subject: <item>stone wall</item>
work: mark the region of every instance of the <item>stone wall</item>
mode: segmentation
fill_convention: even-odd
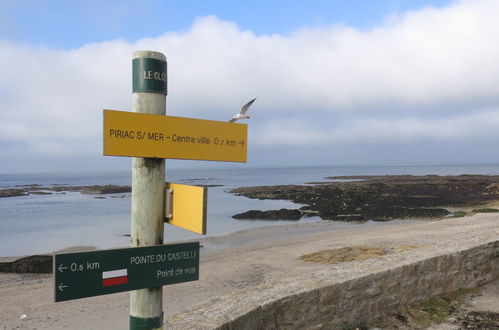
[[[455,253],[438,256],[378,273],[372,274],[329,286],[319,288],[293,296],[286,297],[251,312],[221,326],[220,329],[297,329],[302,328],[323,329],[335,329],[346,323],[355,324],[360,324],[389,311],[394,310],[403,305],[417,302],[442,293],[455,291],[461,288],[472,288],[483,285],[499,277],[499,241]]]
[[[454,247],[440,253],[430,252],[413,257],[409,255],[372,263],[369,268],[350,269],[349,275],[333,269],[276,284],[259,287],[246,294],[219,297],[197,306],[190,312],[170,317],[165,325],[169,329],[272,329],[340,329],[342,324],[360,324],[407,304],[417,302],[442,293],[455,291],[461,288],[474,288],[499,278],[499,241],[492,241],[478,246],[459,248],[458,241]]]

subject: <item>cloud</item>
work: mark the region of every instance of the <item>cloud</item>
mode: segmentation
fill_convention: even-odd
[[[401,143],[406,142],[411,143],[421,141],[452,141],[456,142],[463,141],[497,138],[498,134],[497,130],[499,126],[499,108],[495,108],[456,116],[419,118],[415,117],[393,118],[376,118],[368,117],[352,118],[345,123],[338,125],[333,124],[326,127],[315,128],[309,123],[296,120],[277,122],[269,122],[253,136],[252,142],[262,146],[283,145],[291,146],[296,145],[302,146],[313,145],[331,145],[347,143],[367,143],[378,142],[383,143],[392,142]]]
[[[259,97],[252,109],[251,129],[254,146],[264,146],[280,144],[301,146],[345,142],[351,143],[464,139],[499,137],[499,66],[498,21],[495,13],[499,12],[499,2],[486,0],[460,1],[441,9],[429,8],[389,17],[383,25],[364,32],[341,24],[318,28],[303,28],[289,35],[259,35],[213,16],[199,17],[186,31],[167,31],[159,37],[141,39],[134,42],[119,40],[89,44],[76,49],[65,51],[0,40],[0,143],[12,145],[20,153],[63,155],[101,155],[102,109],[131,110],[131,56],[136,49],[153,49],[167,54],[169,69],[169,90],[167,114],[225,121],[252,97]]]

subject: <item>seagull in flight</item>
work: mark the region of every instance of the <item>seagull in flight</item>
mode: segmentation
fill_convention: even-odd
[[[231,118],[230,117],[229,122],[235,122],[240,119],[248,119],[250,118],[246,113],[249,108],[253,103],[256,99],[255,97],[254,99],[253,99],[244,105],[242,107],[239,113],[235,115]]]

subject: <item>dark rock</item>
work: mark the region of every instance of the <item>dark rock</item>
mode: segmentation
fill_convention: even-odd
[[[105,186],[95,186],[83,187],[83,189],[81,189],[81,193],[84,194],[105,194],[124,193],[131,192],[131,187],[127,186],[107,185],[103,185]]]
[[[33,255],[16,260],[12,262],[4,262],[0,263],[0,272],[23,273],[52,273],[52,256],[42,255]]]
[[[25,196],[29,194],[23,189],[0,189],[0,197],[8,197]]]
[[[67,191],[79,191],[84,194],[103,194],[126,193],[131,192],[131,186],[104,185],[82,186],[72,186],[58,185],[50,187],[43,187],[39,185],[33,184],[34,185],[29,185],[18,188],[0,189],[0,197],[5,197],[26,196],[32,194],[42,195],[49,194],[53,191],[59,193]]]
[[[123,195],[117,196],[119,195],[113,195],[115,196],[111,196],[111,198],[118,198],[122,199],[124,198],[128,198],[131,196],[129,195]],[[104,198],[106,197],[101,197]]]
[[[491,311],[472,311],[461,317],[457,318],[462,329],[499,329],[499,314]]]
[[[480,205],[499,200],[499,191],[494,187],[498,186],[499,176],[475,175],[443,176],[431,175],[425,176],[398,175],[394,176],[364,176],[330,177],[326,178],[334,181],[327,184],[322,182],[315,185],[294,185],[247,187],[232,189],[230,193],[256,199],[290,200],[296,203],[307,205],[301,209],[309,214],[313,212],[324,219],[349,221],[356,220],[368,220],[385,221],[394,219],[415,218],[439,218],[450,214],[446,207]]]
[[[198,184],[195,186],[208,188],[215,187],[221,187],[225,185],[217,184]]]
[[[268,211],[252,210],[242,213],[234,215],[233,218],[236,219],[249,219],[272,220],[299,220],[302,216],[300,210],[281,209],[279,210],[270,210]]]

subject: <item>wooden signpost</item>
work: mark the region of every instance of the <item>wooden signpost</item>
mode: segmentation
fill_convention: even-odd
[[[206,234],[207,188],[165,183],[165,158],[200,160],[242,162],[247,162],[247,125],[215,121],[166,116],[167,72],[166,57],[161,53],[150,51],[136,51],[132,59],[133,112],[104,110],[103,148],[104,155],[132,157],[131,248],[78,253],[60,254],[54,256],[54,296],[56,302],[130,290],[130,329],[162,329],[163,320],[162,299],[162,285],[198,280],[199,276],[199,243],[190,243],[163,245],[164,222],[201,234]]]

